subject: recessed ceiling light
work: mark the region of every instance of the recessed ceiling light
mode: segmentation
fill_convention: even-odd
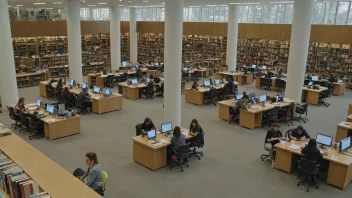
[[[97,6],[95,5],[87,5],[90,6]]]
[[[164,5],[166,3],[160,3]]]
[[[150,1],[143,1],[145,3]]]
[[[118,0],[121,2],[123,0]]]
[[[47,3],[33,3],[33,5],[45,5]]]
[[[15,5],[18,7],[24,6],[22,5]]]
[[[47,9],[54,9],[52,8],[44,8]]]
[[[131,3],[131,1],[129,1],[127,2]]]
[[[269,3],[277,4],[284,3],[282,4],[289,3],[294,3],[294,1],[283,1],[281,2],[271,2]]]
[[[192,7],[194,8],[203,7],[201,6],[187,6],[189,7],[193,8]]]
[[[121,7],[125,5],[117,5]]]
[[[108,4],[106,3],[97,3],[103,5]]]
[[[261,4],[259,3],[229,3],[232,4]]]
[[[53,4],[61,4],[63,2],[53,2]]]

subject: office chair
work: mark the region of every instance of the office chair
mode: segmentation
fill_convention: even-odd
[[[115,81],[118,82],[118,83],[127,81],[128,77],[128,73],[124,72],[120,77],[116,77]]]
[[[106,79],[106,83],[105,81],[106,87],[111,88],[115,87],[114,86],[115,80],[115,76],[113,75],[108,75]]]
[[[216,89],[214,88],[210,88],[210,92],[209,90],[208,95],[204,98],[205,100],[206,102],[207,100],[206,105],[214,104],[213,105],[217,106],[215,101],[215,97]]]
[[[290,138],[292,133],[292,129],[288,129],[290,130],[287,130],[285,134],[285,138]]]
[[[330,103],[327,103],[326,100],[328,97],[329,99],[331,95],[332,85],[327,81],[323,81],[324,85],[325,86],[329,89],[328,90],[320,92],[319,95],[318,103],[319,107],[321,105],[325,105],[327,107],[331,106],[330,105]]]
[[[319,188],[317,184],[316,178],[317,178],[319,171],[320,165],[317,165],[315,161],[312,161],[302,158],[298,161],[298,173],[297,178],[301,180],[297,183],[297,186],[304,185],[308,186],[306,191],[309,192],[309,190],[310,186],[314,186],[317,190]]]
[[[157,95],[155,96],[162,98],[164,98],[164,83],[162,83],[161,86],[160,85],[157,89]]]
[[[189,80],[189,73],[185,72],[182,72],[182,79],[186,81],[187,82],[189,82],[190,78]]]
[[[59,101],[61,100],[61,92],[60,88],[56,88],[54,91],[54,100]]]
[[[14,129],[16,129],[17,126],[19,126],[19,124],[21,121],[20,115],[18,114],[16,114],[15,109],[12,107],[8,107],[7,105],[7,109],[9,110],[9,115],[10,119],[15,121],[15,123],[10,125],[12,126],[11,127]]]
[[[273,123],[277,122],[280,109],[280,107],[278,106],[276,106],[268,112],[264,112],[263,116],[262,127],[263,129],[266,126],[270,127],[272,123]]]
[[[24,128],[20,130],[20,133],[25,132],[31,132],[30,128],[29,127],[29,119],[27,118],[25,113],[21,113],[19,114],[20,116],[21,121],[20,122],[21,124]]]
[[[230,117],[229,124],[231,124],[233,122],[239,123],[240,119],[240,106],[236,106],[234,107],[230,107],[229,110],[231,118]]]
[[[276,78],[278,79],[275,79],[275,85],[279,90],[280,91],[284,90],[286,87],[286,82],[284,80],[280,79]]]
[[[151,98],[149,99],[153,99],[154,93],[154,86],[152,82],[149,82],[146,88],[146,89],[143,90],[141,94],[146,96],[146,99]]]
[[[85,103],[77,99],[75,99],[75,106],[79,111],[80,114],[83,115],[87,113],[88,113],[86,105],[84,104]]]
[[[235,98],[235,95],[231,93],[230,94],[230,90],[229,83],[228,83],[224,86],[223,90],[223,94],[222,98],[226,100],[228,99],[232,99]]]
[[[189,167],[188,163],[184,161],[188,161],[189,153],[190,144],[186,144],[186,145],[178,147],[178,148],[176,151],[174,148],[175,157],[176,155],[177,160],[175,161],[170,162],[170,170],[178,166],[181,168],[181,172],[183,172],[184,171],[183,166]]]
[[[136,130],[136,136],[138,136],[142,135],[142,125],[143,123],[139,124],[138,124],[135,126]]]
[[[270,157],[270,155],[268,154],[261,154],[261,160],[263,161]],[[276,150],[277,149],[273,148],[273,154],[274,160],[276,157]],[[265,148],[265,142],[264,144],[264,149],[269,152],[269,150]]]
[[[237,95],[238,92],[237,85],[234,84],[234,81],[231,81],[231,80],[227,83],[229,87],[229,90],[230,94]]]
[[[284,120],[280,122],[288,126],[293,125],[293,118],[295,103],[293,102],[292,101],[286,109],[281,109],[279,113],[280,121],[282,117],[283,119],[284,117]],[[287,117],[289,117],[289,120],[287,120]]]
[[[213,84],[213,80],[211,79],[209,79],[211,87]]]
[[[295,112],[301,116],[297,117],[294,117],[293,120],[301,120],[305,123],[310,120],[307,119],[308,105],[307,103],[304,103],[300,105],[298,104],[297,103],[296,108]],[[305,116],[303,119],[302,114],[305,114]]]
[[[272,79],[270,78],[265,78],[261,80],[265,81],[262,83],[265,85],[265,89],[267,90],[271,90],[272,84]]]
[[[203,131],[200,136],[201,137],[197,137],[197,140],[192,142],[191,143],[191,152],[189,156],[190,158],[193,154],[194,155],[196,156],[198,160],[200,160],[200,156],[203,156],[203,151],[199,151],[195,150],[198,148],[203,148],[204,146],[204,133],[205,135],[204,131]]]
[[[31,132],[35,133],[33,135],[29,136],[29,140],[32,140],[34,138],[39,139],[40,137],[44,137],[43,135],[44,125],[43,121],[39,120],[36,115],[30,114],[29,117],[29,127],[31,131]]]
[[[194,71],[193,75],[192,73],[191,76],[191,80],[194,81],[198,81],[201,76],[201,72],[199,71]]]
[[[102,196],[104,196],[104,195],[106,188],[106,184],[108,179],[108,175],[106,171],[102,171],[102,181],[101,188],[101,192],[98,193]]]

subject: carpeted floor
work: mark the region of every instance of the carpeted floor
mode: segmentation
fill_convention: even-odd
[[[106,198],[126,197],[144,197],[148,198],[165,197],[241,197],[245,198],[264,197],[270,198],[293,197],[317,197],[324,198],[337,197],[344,198],[351,197],[352,185],[348,186],[346,190],[342,191],[321,181],[319,190],[313,189],[307,194],[304,187],[297,187],[295,174],[290,175],[280,171],[272,169],[270,161],[263,162],[259,159],[261,154],[265,153],[263,146],[267,129],[260,129],[250,130],[240,127],[236,124],[230,124],[218,118],[218,106],[198,106],[186,103],[182,96],[182,126],[188,127],[192,118],[196,118],[206,133],[204,155],[200,161],[194,158],[190,159],[190,167],[185,169],[183,173],[177,168],[171,171],[167,168],[163,168],[154,172],[134,162],[133,157],[131,137],[135,135],[135,125],[142,122],[145,117],[151,117],[156,125],[160,126],[163,116],[163,99],[157,98],[150,100],[141,99],[136,101],[124,99],[124,110],[100,115],[92,114],[81,116],[81,134],[51,141],[44,139],[28,141],[28,134],[20,134],[24,139],[62,166],[70,172],[79,167],[85,167],[85,153],[92,151],[97,153],[99,161],[103,169],[110,175],[107,183]],[[309,105],[309,122],[303,125],[312,137],[317,133],[323,133],[335,137],[336,124],[346,119],[348,104],[352,102],[352,93],[347,91],[344,96],[332,96],[328,101],[332,105],[328,108]],[[34,103],[39,97],[39,87],[19,89],[19,95],[26,98],[26,103]],[[247,90],[247,94],[256,90],[257,95],[267,91],[255,89],[254,84],[250,86],[240,86],[240,91]],[[8,117],[7,113],[2,113],[0,117],[0,122],[9,126],[12,122]],[[290,128],[282,127],[283,133]],[[274,95],[274,92],[268,92],[269,95]],[[294,126],[298,126],[300,123],[295,122]],[[188,82],[187,87],[191,86]]]

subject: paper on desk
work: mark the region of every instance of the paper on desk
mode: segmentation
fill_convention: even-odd
[[[55,121],[55,119],[47,119],[46,121],[50,123]]]
[[[160,146],[164,144],[163,142],[157,142],[159,143],[151,144],[151,145],[156,147]]]
[[[164,139],[161,139],[160,142],[168,144],[166,143],[168,143],[170,142]]]
[[[181,133],[185,136],[188,136],[188,132],[183,132]]]
[[[28,104],[25,106],[31,107],[35,107],[36,105],[36,103],[30,103],[32,104]]]
[[[299,150],[300,148],[301,147],[295,144],[291,144],[288,148],[295,150]]]

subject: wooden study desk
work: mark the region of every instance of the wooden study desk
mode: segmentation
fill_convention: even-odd
[[[189,78],[191,78],[191,76],[195,71],[199,71],[201,73],[201,77],[204,77],[202,78],[210,76],[209,75],[209,69],[202,68],[204,69],[192,69],[188,71],[189,75]]]
[[[123,107],[123,97],[121,94],[115,93],[114,92],[108,97],[103,97],[105,96],[99,94],[95,94],[91,92],[89,92],[90,96],[91,96],[92,106],[92,112],[99,114],[115,111],[121,110]],[[76,89],[71,89],[70,92],[71,93],[75,95],[77,95],[83,90],[79,88]]]
[[[137,85],[129,85],[125,82],[117,84],[119,85],[119,90],[122,90],[122,95],[130,99],[136,100],[140,98],[140,89],[146,88],[147,86],[147,84],[146,83],[142,83]]]
[[[320,86],[319,89],[319,90],[310,89],[306,87],[303,88],[304,94],[306,101],[306,103],[311,104],[318,104],[319,102],[319,94],[323,91],[329,90],[327,89],[329,88]]]
[[[210,88],[208,88],[198,87],[198,90],[194,90],[190,88],[186,88],[185,91],[185,101],[188,103],[199,105],[204,105],[204,93],[209,92],[210,90]],[[218,87],[214,86],[215,89],[220,89],[224,88],[224,84],[220,84]]]
[[[159,146],[152,146],[154,145],[148,143],[148,139],[146,135],[144,137],[140,136],[137,136],[132,138],[133,144],[133,160],[138,163],[154,171],[158,169],[166,166],[167,162],[167,149],[166,151],[167,146],[171,145],[171,138],[165,136],[165,135],[161,134],[157,134],[157,136],[156,140],[159,141],[163,139],[163,140],[167,142]],[[189,130],[185,128],[181,128],[182,132],[186,137],[186,139],[188,139],[192,138],[192,137],[188,135],[189,131]]]
[[[351,115],[352,113],[352,104],[349,104],[348,113],[347,115]]]
[[[347,117],[346,121],[349,122],[351,122],[352,124],[352,115],[351,115],[347,116]]]
[[[333,83],[334,88],[332,94],[337,96],[344,95],[345,90],[346,86],[346,83],[340,82],[342,83],[335,82],[337,83]]]
[[[247,74],[238,74],[237,77],[237,82],[241,85],[250,85],[252,84],[254,80],[253,75],[254,74],[251,73]]]
[[[348,137],[349,133],[350,130],[351,132],[350,132],[351,134],[349,135],[352,135],[352,126],[352,122],[342,122],[338,124],[337,125],[337,126],[335,138],[335,142],[339,142],[343,139],[347,137]]]
[[[47,116],[41,119],[44,123],[44,127],[45,137],[46,137],[50,140],[51,140],[68,136],[78,134],[80,133],[80,115],[77,115],[70,118],[65,118],[61,119],[53,116]]]
[[[264,106],[261,104],[255,104],[246,110],[240,109],[240,126],[251,129],[253,129],[261,126],[262,120],[263,112],[268,111],[272,109],[276,106],[280,106],[281,108],[289,106],[289,104],[293,102],[296,104],[296,101],[285,98],[285,102],[276,102],[271,104],[270,105],[271,101],[266,101]],[[222,101],[218,102],[219,108],[219,118],[223,120],[229,121],[231,118],[230,112],[230,108],[235,106],[236,101],[232,99],[224,101]]]
[[[88,84],[89,86],[94,85],[101,87],[99,88],[104,88],[105,86],[105,79],[106,79],[108,75],[105,75],[97,76],[94,74],[88,74]]]
[[[0,150],[4,153],[17,164],[45,191],[52,197],[57,198],[102,198],[102,197],[70,173],[60,166],[55,162],[46,156],[41,152],[19,137],[13,133],[11,135],[0,137]],[[5,197],[9,197],[5,194],[4,192]]]
[[[271,80],[271,90],[274,91],[278,90],[278,88],[276,86],[276,79],[280,79],[285,81],[287,80],[286,78],[282,78],[272,77]],[[265,81],[265,77],[263,76],[259,77],[257,77],[256,80],[256,88],[258,88],[258,89],[262,87],[263,81],[264,79]]]
[[[158,76],[159,76],[161,72],[160,70],[148,70],[144,71],[146,72],[146,77],[148,77],[152,74],[154,74],[154,78],[156,74]]]
[[[235,82],[236,80],[237,82],[237,75],[236,73],[228,72],[217,72],[215,75],[215,79],[220,80],[227,79],[227,76],[232,76]]]
[[[49,81],[41,81],[39,84],[40,92],[40,96],[44,97],[48,97],[47,98],[52,96],[52,93],[48,92],[49,85]],[[53,83],[52,82],[52,87],[55,88],[56,88],[57,84],[57,82]],[[67,84],[62,87],[68,87],[70,90],[71,88],[68,83],[65,83]],[[77,85],[76,87],[72,87],[72,89],[78,89]]]
[[[338,152],[335,148],[330,147],[323,150],[329,152],[327,156],[323,155],[323,159],[329,161],[330,163],[328,172],[327,183],[328,184],[335,186],[341,189],[345,189],[352,180],[352,154],[346,155],[348,154],[343,154]],[[275,145],[276,151],[275,168],[283,171],[288,173],[292,173],[291,172],[299,157],[303,156],[301,153],[301,149],[295,150],[288,148],[292,143],[301,147],[307,142],[305,141],[292,141],[288,142],[279,143]]]

